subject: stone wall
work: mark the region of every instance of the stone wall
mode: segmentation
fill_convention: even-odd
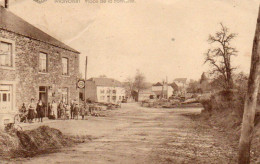
[[[15,70],[10,70],[0,69],[0,80],[11,81],[16,81],[16,107],[20,108],[23,102],[27,105],[32,97],[38,100],[39,96],[39,86],[48,86],[49,91],[48,102],[54,100],[58,101],[61,100],[61,88],[65,87],[69,87],[69,100],[74,99],[78,100],[79,95],[76,86],[77,79],[79,75],[79,54],[74,52],[70,51],[45,43],[16,34],[11,32],[5,31],[0,29],[0,38],[11,40],[15,42]],[[47,53],[48,59],[48,72],[45,74],[39,72],[39,52],[43,52]],[[69,60],[69,76],[62,75],[62,64],[61,58],[66,56]]]

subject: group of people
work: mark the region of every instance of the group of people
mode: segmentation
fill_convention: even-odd
[[[39,122],[42,122],[43,120],[44,115],[45,111],[45,104],[40,100],[38,100],[37,104],[34,103],[34,99],[32,98],[30,103],[27,109],[24,103],[23,104],[20,110],[21,116],[20,115],[21,121],[22,122],[26,122],[24,121],[33,122],[34,119],[36,122],[37,118]]]
[[[83,119],[85,119],[85,115],[92,112],[91,111],[87,103],[85,103],[80,106],[75,100],[70,102],[70,104],[63,101],[61,101],[57,104],[54,100],[46,106],[41,100],[38,100],[37,104],[35,103],[33,98],[32,98],[30,103],[26,109],[24,102],[20,110],[21,116],[20,115],[21,120],[19,121],[23,122],[27,122],[28,121],[30,123],[37,120],[37,118],[39,122],[43,122],[43,117],[47,117],[50,119],[64,119],[62,120],[69,119],[76,119],[78,120],[80,115]]]

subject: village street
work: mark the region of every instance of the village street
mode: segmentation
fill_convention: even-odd
[[[121,109],[104,112],[105,117],[92,117],[87,120],[73,120],[34,124],[26,129],[31,129],[43,124],[52,127],[60,129],[64,134],[73,135],[91,135],[92,141],[61,150],[60,152],[38,156],[30,159],[24,159],[16,162],[21,163],[96,163],[234,163],[228,160],[235,155],[229,146],[214,136],[213,132],[206,129],[202,131],[197,129],[193,121],[189,118],[181,115],[187,113],[199,113],[202,109],[167,109],[145,108],[139,106],[138,104],[123,104]]]

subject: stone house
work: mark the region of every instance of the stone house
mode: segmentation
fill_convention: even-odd
[[[6,8],[0,6],[0,125],[12,121],[14,115],[22,105],[24,102],[27,107],[33,97],[36,101],[41,99],[46,106],[46,110],[45,114],[47,115],[47,105],[54,100],[57,102],[62,100],[68,103],[72,99],[78,100],[79,94],[76,84],[79,73],[79,52],[61,42],[25,21],[11,12]]]
[[[91,78],[86,81],[85,99],[87,100],[88,99],[96,102],[115,103],[120,102],[124,99],[126,98],[126,92],[124,87],[121,82],[118,81],[110,78]]]
[[[152,85],[152,93],[153,91],[156,95],[156,98],[159,99],[163,98],[167,99],[173,95],[173,91],[174,91],[171,85],[167,84],[168,83],[163,83],[157,82],[156,84]]]

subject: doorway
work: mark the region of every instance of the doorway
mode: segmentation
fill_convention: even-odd
[[[39,100],[41,100],[44,106],[44,116],[47,117],[48,115],[48,87],[46,86],[40,86],[39,89]]]

